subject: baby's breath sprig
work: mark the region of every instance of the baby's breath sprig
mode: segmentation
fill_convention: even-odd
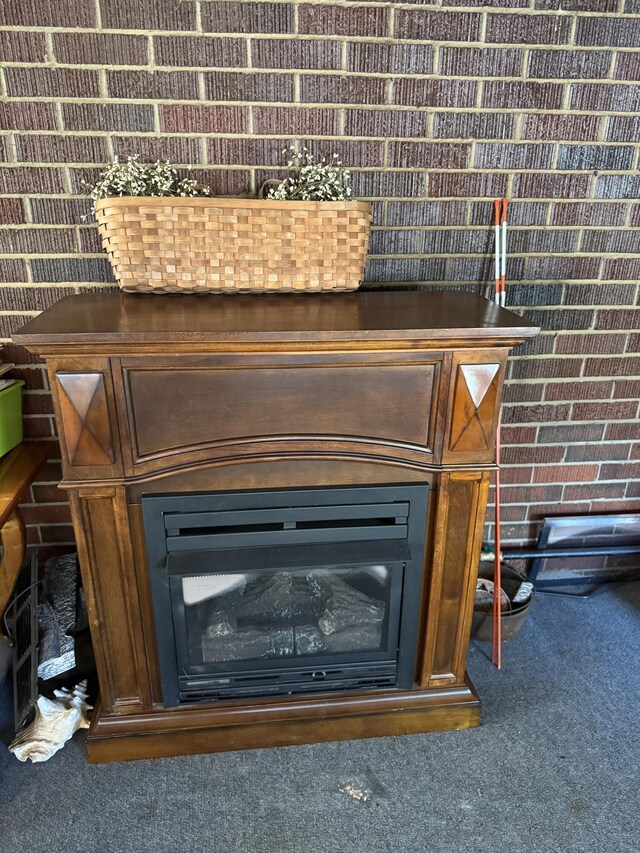
[[[276,187],[270,190],[267,197],[272,199],[283,200],[328,201],[344,201],[351,198],[350,171],[344,167],[340,157],[334,153],[329,162],[325,157],[318,162],[305,146],[299,152],[293,144],[282,152],[289,155],[288,165],[294,174],[285,179]]]
[[[178,179],[176,170],[168,161],[157,161],[152,164],[140,163],[138,154],[127,157],[126,162],[120,162],[118,157],[102,172],[98,181],[93,185],[83,182],[94,202],[94,213],[96,200],[107,198],[127,196],[168,197],[188,197],[211,196],[210,188],[202,185],[192,178]]]

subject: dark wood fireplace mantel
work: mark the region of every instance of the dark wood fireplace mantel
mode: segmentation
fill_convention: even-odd
[[[14,334],[15,341],[46,357],[61,444],[65,488],[69,493],[96,654],[101,695],[88,740],[90,760],[104,761],[476,726],[480,703],[465,673],[475,579],[491,469],[495,468],[495,434],[508,349],[540,331],[521,318],[477,296],[452,292],[389,291],[326,295],[272,296],[139,296],[110,293],[69,296]],[[162,702],[141,503],[143,494],[418,483],[430,485],[427,558],[420,616],[414,688],[234,701],[166,709]]]

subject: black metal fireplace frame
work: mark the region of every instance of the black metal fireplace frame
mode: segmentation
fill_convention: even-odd
[[[379,486],[194,493],[143,496],[142,501],[163,699],[166,707],[234,698],[347,690],[410,688],[414,680],[418,627],[424,563],[428,485],[384,485]],[[385,635],[389,642],[385,652],[352,652],[337,664],[336,655],[282,658],[257,665],[254,661],[209,665],[206,673],[199,674],[184,668],[186,633],[181,577],[211,574],[212,550],[221,555],[227,572],[255,569],[309,569],[330,565],[365,565],[376,562],[391,566],[390,619]],[[344,522],[332,523],[338,510],[344,515]],[[252,528],[241,526],[251,520]]]

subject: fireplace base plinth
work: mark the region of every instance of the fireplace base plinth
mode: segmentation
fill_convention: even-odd
[[[123,715],[105,714],[100,706],[95,709],[87,742],[89,760],[93,763],[101,763],[271,747],[471,728],[480,724],[480,701],[472,683],[467,675],[464,685],[444,688],[387,691],[306,697],[283,697],[249,703],[227,702],[214,706],[167,709],[158,708],[147,714]]]

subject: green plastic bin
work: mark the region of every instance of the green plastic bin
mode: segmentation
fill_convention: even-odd
[[[20,380],[0,391],[0,458],[22,441],[23,437],[22,408],[22,389],[24,382]]]

